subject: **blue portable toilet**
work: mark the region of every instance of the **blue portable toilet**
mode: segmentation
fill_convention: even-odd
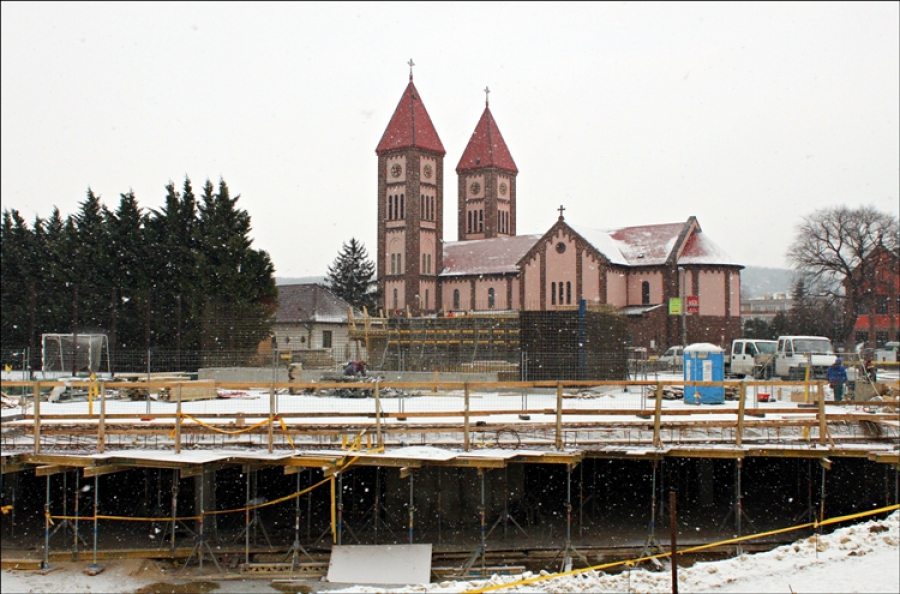
[[[684,348],[684,381],[724,382],[724,349],[709,343],[697,343]],[[724,404],[725,394],[724,386],[684,386],[684,402],[691,404]]]

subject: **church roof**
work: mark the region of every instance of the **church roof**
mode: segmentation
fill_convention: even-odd
[[[441,277],[486,274],[503,274],[514,273],[518,272],[517,263],[542,236],[541,234],[533,234],[510,237],[503,237],[487,239],[451,242],[445,242],[443,252],[443,269],[440,274]]]
[[[392,150],[408,148],[417,148],[445,154],[445,150],[434,127],[420,96],[411,79],[376,149],[377,154]]]
[[[484,111],[460,160],[456,169],[457,173],[468,170],[493,167],[518,174],[518,170],[489,107],[486,106]]]
[[[691,218],[685,222],[626,227],[608,230],[598,230],[572,226],[570,227],[607,258],[611,263],[634,267],[663,265],[673,256],[673,252],[679,248],[679,240],[686,231],[690,231],[680,256],[677,260],[678,264],[739,265],[700,230],[699,226],[693,227]]]
[[[678,264],[701,264],[724,265],[740,265],[706,235],[701,232],[696,232],[691,235],[681,256],[678,260]]]

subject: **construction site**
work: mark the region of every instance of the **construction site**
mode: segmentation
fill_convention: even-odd
[[[365,376],[345,376],[342,364],[298,367],[298,355],[277,350],[257,355],[258,366],[111,372],[104,369],[103,340],[90,342],[95,357],[76,344],[56,349],[61,367],[77,373],[4,373],[2,431],[2,557],[4,568],[48,569],[62,560],[84,562],[88,572],[103,572],[104,559],[150,558],[180,576],[255,579],[320,579],[331,572],[340,552],[346,581],[361,583],[390,547],[411,546],[427,567],[427,581],[516,572],[596,567],[602,561],[627,560],[662,566],[653,556],[668,549],[670,531],[686,546],[703,546],[704,559],[766,549],[821,529],[824,520],[874,510],[884,515],[900,504],[900,429],[897,364],[879,363],[878,390],[858,388],[838,403],[824,381],[736,380],[697,381],[628,352],[624,326],[611,313],[572,311],[428,318],[366,318],[351,322],[349,351],[369,362]],[[369,561],[348,564],[346,552],[364,546]],[[707,389],[722,398],[706,401]]]

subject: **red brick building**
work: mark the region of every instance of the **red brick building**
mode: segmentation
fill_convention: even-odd
[[[864,295],[863,308],[856,317],[853,330],[854,342],[859,343],[864,342],[870,347],[883,347],[886,342],[900,340],[900,254],[884,249],[870,253],[863,266],[858,266],[853,275],[859,280],[854,284],[858,293]]]
[[[682,222],[600,230],[593,224],[574,226],[565,221],[561,205],[558,220],[545,234],[517,235],[517,167],[487,102],[470,140],[457,165],[457,241],[444,241],[444,147],[411,78],[377,147],[378,165],[378,229],[377,272],[386,312],[409,310],[415,315],[432,315],[454,311],[551,310],[575,307],[582,298],[589,305],[615,306],[629,317],[633,346],[664,346],[681,343],[686,328],[687,342],[710,342],[724,345],[740,335],[740,264],[729,258],[702,230],[695,216]],[[697,308],[684,318],[668,315],[669,298],[697,297]]]

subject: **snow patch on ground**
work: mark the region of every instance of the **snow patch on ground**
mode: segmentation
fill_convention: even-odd
[[[678,570],[680,593],[790,593],[900,593],[900,513],[895,512],[885,520],[865,522],[819,537],[809,537],[764,553],[748,554],[722,561],[702,563]],[[539,581],[499,590],[503,592],[590,593],[622,592],[645,593],[671,593],[671,572],[636,569],[611,576],[597,571]],[[413,592],[450,593],[532,578],[535,574],[527,573],[520,576],[493,576],[490,581],[447,582],[414,585],[391,589],[358,586],[332,591],[336,593]]]

